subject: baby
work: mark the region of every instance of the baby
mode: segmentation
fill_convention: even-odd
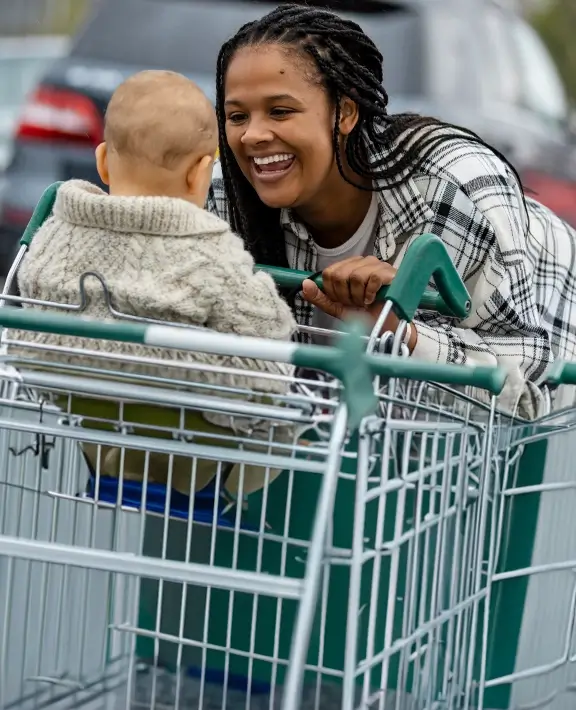
[[[288,340],[296,327],[290,309],[278,293],[272,278],[263,272],[254,273],[254,262],[240,238],[231,232],[228,224],[204,210],[217,144],[217,123],[212,105],[195,84],[182,75],[166,71],[145,71],[132,76],[118,88],[107,106],[104,141],[96,150],[97,171],[110,194],[87,182],[72,180],[60,186],[52,215],[36,233],[17,277],[22,297],[70,304],[80,302],[80,278],[87,272],[98,272],[104,279],[115,309],[122,313],[206,327],[223,332]],[[6,337],[43,345],[83,348],[117,354],[158,358],[290,375],[286,366],[268,362],[149,348],[140,345],[16,331],[11,331]],[[179,370],[101,360],[42,350],[39,359],[109,368],[142,374],[183,378],[210,384],[256,389],[265,393],[285,393],[287,384],[278,379],[218,374],[207,369]],[[88,316],[111,320],[101,283],[90,275],[84,280]],[[103,447],[98,457],[96,447],[86,445],[83,449],[94,469],[97,457],[102,474],[119,475],[119,448]],[[205,414],[200,423],[191,422],[195,429],[230,434],[230,427],[237,428],[228,416]],[[173,467],[173,487],[189,493],[191,460],[177,458]],[[141,478],[145,455],[134,451],[124,457],[124,477]],[[150,476],[156,481],[167,482],[167,456],[157,454],[150,464]],[[203,488],[215,474],[215,463],[203,462],[196,472],[196,489]],[[11,347],[10,353],[35,357],[34,350]],[[161,425],[164,414],[156,412],[161,421],[137,420]],[[258,487],[261,483],[247,481],[246,486]]]

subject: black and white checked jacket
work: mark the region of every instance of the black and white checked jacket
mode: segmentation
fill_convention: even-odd
[[[383,180],[378,197],[379,209],[375,255],[397,267],[411,241],[421,233],[432,233],[440,237],[471,295],[472,307],[470,316],[459,323],[428,312],[419,312],[415,319],[419,338],[412,357],[441,363],[501,365],[509,372],[508,382],[500,400],[501,407],[530,418],[545,413],[547,399],[539,386],[549,365],[556,359],[574,359],[576,351],[576,232],[548,209],[528,197],[526,211],[516,177],[492,151],[457,136],[435,150],[418,171],[402,185],[388,188]],[[304,226],[290,210],[283,209],[280,219],[285,231],[288,262],[292,268],[315,271],[317,255],[314,243]],[[220,169],[217,164],[206,208],[227,220],[228,213]],[[301,299],[297,303],[296,318],[300,324],[311,325],[312,307]],[[374,161],[385,160],[385,156],[374,156]]]

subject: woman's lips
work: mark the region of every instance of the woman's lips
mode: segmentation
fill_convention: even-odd
[[[287,160],[278,161],[262,164],[257,164],[252,157],[250,160],[250,168],[254,179],[260,182],[271,183],[276,182],[284,178],[290,171],[292,169],[296,159],[293,157]]]

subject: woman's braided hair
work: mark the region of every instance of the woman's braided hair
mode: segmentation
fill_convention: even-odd
[[[310,56],[316,65],[320,78],[335,105],[333,145],[339,171],[343,178],[360,189],[379,190],[377,180],[384,180],[387,188],[402,183],[418,168],[438,145],[463,134],[471,141],[487,147],[508,164],[520,182],[518,175],[506,158],[471,131],[445,123],[437,119],[411,114],[387,114],[388,96],[383,86],[383,57],[374,43],[356,23],[325,10],[298,4],[283,4],[260,19],[244,25],[221,49],[218,57],[216,106],[219,130],[220,157],[231,226],[243,239],[257,262],[279,266],[287,266],[279,210],[266,207],[243,175],[226,140],[224,102],[224,81],[229,64],[236,51],[242,47],[275,44],[295,48]],[[350,180],[344,173],[340,149],[340,101],[346,95],[358,104],[359,114],[357,124],[347,138],[344,150],[349,167],[361,178],[369,179],[371,187]],[[386,155],[383,160],[375,160],[374,155]]]

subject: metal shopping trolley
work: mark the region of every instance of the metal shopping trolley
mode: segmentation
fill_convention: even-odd
[[[505,379],[500,370],[422,364],[400,357],[404,323],[391,339],[364,338],[358,331],[343,335],[335,348],[281,344],[123,319],[108,323],[8,307],[0,308],[0,325],[211,352],[270,358],[326,372],[330,378],[291,377],[287,394],[264,400],[247,391],[208,392],[167,372],[164,380],[128,375],[103,357],[101,368],[82,366],[82,356],[72,365],[50,362],[42,348],[25,357],[4,356],[0,408],[0,709],[33,707],[306,708],[395,708],[402,710],[511,707],[509,688],[527,671],[504,667],[518,657],[522,633],[508,617],[518,594],[496,588],[530,574],[507,555],[524,521],[515,502],[551,484],[536,481],[524,492],[518,473],[529,446],[570,432],[570,417],[550,418],[540,429],[497,412],[495,399]],[[465,315],[467,296],[437,240],[427,238],[406,258],[387,299],[407,321],[421,303]],[[208,410],[271,423],[268,440],[199,430],[197,413]],[[182,495],[171,486],[176,461],[188,461],[192,495]],[[142,452],[142,480],[127,480],[124,464],[130,451]],[[150,462],[155,454],[169,461],[166,485],[151,481]],[[102,453],[111,447],[120,453],[116,477],[102,475]],[[216,475],[199,490],[194,483],[202,462],[213,462]],[[445,299],[422,293],[432,272]],[[244,479],[256,468],[263,484],[246,492]],[[143,423],[140,410],[151,407],[159,415]],[[542,677],[542,669],[532,665],[530,677]],[[570,382],[569,367],[555,375]],[[235,487],[229,485],[232,467],[237,471]],[[106,407],[81,407],[88,399]],[[23,300],[4,293],[7,304]],[[289,423],[291,438],[278,434]],[[97,453],[86,461],[87,445]],[[33,236],[34,220],[24,239]]]

